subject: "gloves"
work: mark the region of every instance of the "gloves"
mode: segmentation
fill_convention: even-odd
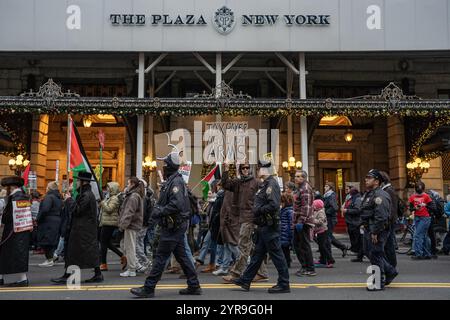
[[[299,223],[295,225],[295,228],[297,232],[301,232],[301,229],[302,231],[304,225],[301,223]]]

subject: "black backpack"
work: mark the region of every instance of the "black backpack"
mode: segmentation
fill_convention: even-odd
[[[403,217],[407,209],[407,205],[406,205],[405,201],[399,198],[398,199],[398,205],[397,212],[398,218],[399,218]]]
[[[145,226],[149,226],[151,221],[152,213],[155,203],[155,201],[153,197],[149,197],[148,196],[144,197],[144,210],[143,225]]]
[[[433,202],[431,206],[429,206],[430,212],[436,219],[439,219],[443,216],[444,212],[445,201],[436,193],[434,192],[430,192],[428,193]]]
[[[195,215],[199,215],[200,211],[199,213],[198,199],[191,191],[189,188],[187,188],[191,212],[191,217]]]

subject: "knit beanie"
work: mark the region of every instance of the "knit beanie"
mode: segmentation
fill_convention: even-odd
[[[317,199],[313,201],[313,206],[314,210],[319,210],[324,208],[324,204],[322,200],[318,199]]]

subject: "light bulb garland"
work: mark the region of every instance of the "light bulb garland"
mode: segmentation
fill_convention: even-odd
[[[416,140],[412,146],[411,151],[410,149],[409,156],[411,160],[417,158],[420,152],[420,149],[425,142],[433,135],[437,128],[446,125],[450,124],[450,114],[442,117],[438,118],[434,121],[429,123],[427,127]],[[432,151],[434,152],[423,153],[422,158],[428,161],[438,157],[447,152],[444,151]]]
[[[10,128],[6,122],[2,122],[1,121],[0,126],[10,137],[12,142],[13,142],[15,151],[11,152],[5,151],[0,152],[1,155],[4,155],[8,157],[13,157],[17,154],[21,154],[25,156],[27,156],[27,152],[25,151],[25,147],[23,143],[21,142],[20,141],[18,136],[15,131]]]

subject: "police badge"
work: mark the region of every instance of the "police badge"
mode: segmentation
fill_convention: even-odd
[[[382,199],[383,198],[377,197],[376,196],[375,200],[374,200],[377,205],[379,205],[383,202]]]
[[[222,34],[226,34],[230,32],[231,32],[235,25],[235,19],[233,11],[225,6],[222,7],[216,11],[213,17],[213,24],[218,32]]]
[[[174,186],[172,190],[175,195],[179,190],[177,186]]]

